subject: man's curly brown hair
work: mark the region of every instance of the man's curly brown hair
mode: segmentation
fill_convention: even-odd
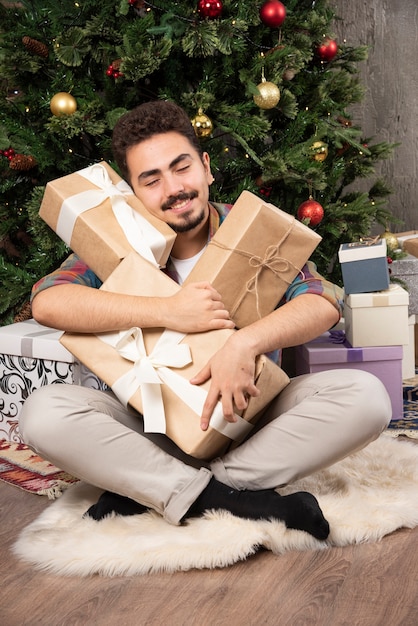
[[[157,134],[172,132],[176,132],[184,136],[202,157],[203,151],[187,113],[179,106],[171,101],[157,100],[143,103],[125,114],[119,119],[114,128],[112,138],[112,148],[114,157],[123,178],[130,183],[130,173],[126,161],[126,156],[128,149]]]

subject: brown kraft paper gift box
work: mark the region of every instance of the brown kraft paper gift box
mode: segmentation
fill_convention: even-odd
[[[129,186],[106,162],[101,162],[77,172],[47,183],[39,215],[92,270],[102,281],[106,279],[126,255],[135,250],[150,261],[164,267],[175,240],[176,234],[167,224],[151,215],[135,195]]]
[[[171,388],[168,384],[153,385],[150,393],[154,397],[155,386],[161,389],[164,411],[156,411],[160,427],[149,432],[164,432],[164,424],[161,429],[161,420],[165,411],[166,433],[183,451],[195,457],[208,460],[225,452],[231,444],[232,437],[240,426],[244,426],[243,433],[237,434],[237,440],[242,439],[263,410],[288,383],[289,379],[283,370],[264,355],[258,356],[256,378],[256,383],[261,392],[259,398],[251,398],[239,424],[230,424],[223,419],[219,402],[217,407],[218,423],[215,428],[212,422],[206,433],[200,429],[200,407],[196,412],[187,403],[196,393],[205,398],[211,381],[199,386],[191,385],[187,382],[206,364],[209,359],[225,342],[234,330],[224,329],[200,333],[188,334],[179,342],[179,346],[189,346],[193,361],[179,368],[162,367],[157,371],[176,375],[177,379]],[[61,339],[62,344],[114,390],[123,403],[128,403],[144,415],[144,422],[147,422],[143,404],[147,401],[150,385],[141,385],[136,379],[130,391],[123,398],[118,393],[121,377],[130,377],[138,366],[138,360],[134,368],[132,362],[119,354],[115,348],[94,335],[65,333]],[[174,295],[180,287],[170,278],[136,253],[130,253],[118,266],[101,288],[107,291],[135,295],[149,296]],[[152,359],[156,343],[166,331],[160,328],[144,330],[142,334],[146,352]],[[115,335],[106,333],[101,337],[114,339]],[[220,432],[216,429],[220,426],[227,430]],[[181,390],[185,384],[186,392]],[[132,333],[138,333],[139,328]]]
[[[273,311],[288,287],[300,271],[322,239],[319,235],[289,214],[264,201],[248,191],[243,191],[187,278],[186,283],[208,280],[221,295],[223,303],[238,328],[246,326],[263,317]]]

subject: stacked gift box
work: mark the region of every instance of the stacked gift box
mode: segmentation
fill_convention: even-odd
[[[36,389],[47,384],[80,384],[84,386],[103,390],[107,386],[91,371],[84,365],[76,361],[75,357],[59,342],[63,332],[38,324],[35,320],[31,319],[26,321],[0,327],[0,438],[18,442],[22,441],[18,424],[19,415],[25,399]]]
[[[329,369],[354,368],[365,370],[377,376],[384,384],[390,396],[392,404],[392,419],[397,420],[403,418],[403,405],[402,380],[414,376],[414,352],[413,329],[416,317],[408,314],[409,294],[399,284],[390,282],[387,258],[386,242],[383,238],[341,245],[339,253],[344,285],[344,331],[332,331],[311,342],[297,348],[296,361],[296,370],[298,374]]]
[[[261,393],[259,397],[250,399],[246,411],[236,415],[237,421],[230,424],[223,419],[220,402],[216,408],[207,431],[200,430],[200,419],[210,382],[195,387],[188,382],[235,331],[226,329],[188,335],[163,329],[144,329],[134,328],[120,332],[95,335],[70,333],[65,333],[60,340],[73,354],[106,381],[123,404],[133,406],[144,416],[144,432],[158,432],[166,434],[185,452],[197,458],[211,458],[226,451],[232,441],[240,441],[249,433],[263,408],[288,384],[289,380],[284,371],[266,357],[258,357],[255,381]],[[161,295],[171,296],[180,288],[175,282],[136,253],[130,253],[103,284],[101,289],[115,293],[146,296]],[[136,280],[141,274],[141,281]]]
[[[138,409],[144,416],[145,427],[151,432],[164,432],[189,454],[208,459],[221,453],[247,434],[265,407],[289,382],[286,372],[262,355],[257,362],[257,384],[261,392],[259,397],[250,399],[247,408],[232,425],[224,420],[219,402],[207,432],[200,431],[199,419],[208,386],[192,386],[188,381],[226,340],[232,331],[213,331],[185,336],[162,329],[145,329],[133,328],[121,333],[94,335],[64,333],[60,340],[78,362],[82,362],[112,389],[122,402]],[[102,289],[134,295],[171,295],[180,287],[158,269],[164,266],[174,241],[173,233],[164,222],[151,217],[126,184],[106,163],[101,163],[47,184],[40,215],[50,226],[93,270],[104,282]],[[200,258],[187,282],[209,279],[221,295],[238,328],[248,324],[272,311],[322,238],[290,215],[248,192],[243,192]],[[161,363],[161,355],[174,350],[176,360]],[[141,272],[140,288],[136,278]]]
[[[373,374],[379,378],[385,386],[390,396],[392,404],[392,419],[401,419],[403,415],[402,380],[402,346],[397,345],[391,346],[360,347],[356,348],[352,347],[345,337],[343,330],[329,332],[314,340],[296,348],[296,375],[338,369],[360,369]]]
[[[198,387],[189,384],[188,380],[203,367],[213,353],[223,345],[233,330],[220,330],[178,337],[178,333],[168,332],[163,329],[128,329],[126,333],[91,335],[66,333],[61,340],[68,349],[109,385],[123,403],[131,405],[144,415],[145,431],[166,433],[183,451],[195,457],[209,459],[222,453],[248,434],[264,408],[288,384],[289,379],[285,372],[264,355],[258,359],[256,377],[257,385],[261,392],[259,397],[250,399],[246,410],[231,424],[223,419],[220,402],[216,408],[207,431],[201,431],[199,418],[208,389],[208,383]],[[272,311],[320,241],[321,237],[290,215],[265,202],[246,190],[238,199],[185,282],[208,280],[218,290],[237,327],[245,326]],[[104,282],[102,289],[132,295],[172,295],[181,287],[140,254],[133,251],[122,260]],[[152,363],[155,350],[165,349],[171,340],[176,347],[190,352],[191,359],[181,366],[157,367],[154,390],[138,376],[131,375],[142,357]],[[158,378],[163,381],[159,392],[155,391]],[[58,210],[62,212],[67,210],[64,202]],[[141,274],[140,285],[136,279]],[[155,408],[162,405],[162,411]]]

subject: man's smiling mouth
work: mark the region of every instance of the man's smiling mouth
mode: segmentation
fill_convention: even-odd
[[[180,212],[191,203],[192,200],[198,196],[198,192],[192,192],[190,193],[179,194],[179,196],[169,198],[162,206],[162,211],[171,210],[174,212]]]

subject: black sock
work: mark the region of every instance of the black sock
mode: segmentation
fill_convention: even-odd
[[[282,496],[272,489],[253,491],[246,490],[242,491],[231,488],[213,478],[182,519],[199,516],[206,510],[215,509],[215,510],[224,509],[239,517],[253,519],[275,519],[284,521],[288,528],[303,530],[311,534],[318,539],[327,539],[329,532],[329,525],[323,514],[315,497],[307,492],[299,492],[285,496]]]
[[[139,514],[146,512],[148,508],[127,497],[119,495],[112,492],[106,491],[99,497],[98,501],[87,510],[83,517],[90,517],[98,521],[114,512],[115,513],[124,516]]]

